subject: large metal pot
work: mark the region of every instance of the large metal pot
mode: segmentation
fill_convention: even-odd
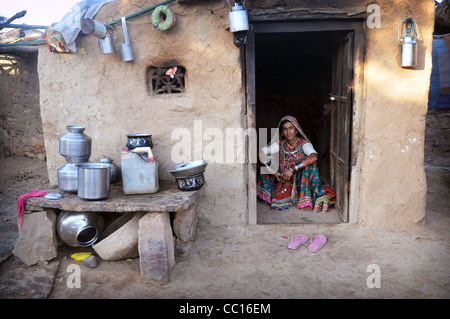
[[[110,190],[110,178],[111,176],[110,169],[111,171],[110,164],[102,163],[82,163],[77,165],[78,167],[78,191],[77,193],[78,197],[89,200],[94,200],[105,199],[109,196]]]
[[[99,213],[93,212],[83,212],[61,211],[57,218],[56,227],[57,234],[66,245],[86,247],[95,243],[104,227],[104,222],[103,218]]]
[[[179,164],[173,167],[173,170],[168,171],[175,177],[175,181],[178,189],[184,191],[191,191],[196,190],[201,188],[205,183],[204,173],[207,165],[207,161],[202,160]]]
[[[67,192],[76,193],[78,189],[78,168],[76,163],[67,163],[60,167],[57,171],[58,183],[58,187],[62,190]]]
[[[59,142],[59,150],[60,154],[66,158],[67,162],[74,163],[87,162],[91,154],[92,143],[92,139],[87,135],[82,132],[87,128],[83,126],[73,125],[67,126],[68,133],[60,137]]]
[[[102,157],[99,162],[102,163],[109,164],[110,166],[110,180],[111,184],[116,183],[118,180],[118,171],[114,164],[112,159],[108,157]]]

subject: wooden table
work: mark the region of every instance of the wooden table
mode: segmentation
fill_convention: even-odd
[[[46,243],[57,243],[55,230],[56,216],[62,211],[112,213],[139,213],[143,215],[139,220],[138,241],[141,272],[142,276],[149,279],[167,281],[171,270],[174,265],[174,236],[183,241],[193,241],[198,221],[197,203],[202,190],[192,191],[179,191],[174,182],[160,181],[160,189],[157,193],[151,194],[127,195],[123,193],[122,184],[118,183],[111,185],[110,196],[104,200],[86,200],[79,198],[76,194],[64,192],[58,189],[45,191],[52,193],[58,192],[64,196],[60,199],[54,200],[43,197],[35,197],[27,199],[22,230],[13,253],[28,265],[56,258],[56,246],[54,253],[51,247],[36,247],[35,242]],[[45,220],[53,229],[42,236],[42,229],[32,229],[45,225]],[[169,213],[174,213],[173,228],[171,224]],[[30,249],[35,257],[29,259]]]

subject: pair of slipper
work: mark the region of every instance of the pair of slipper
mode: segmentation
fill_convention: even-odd
[[[315,235],[311,237],[311,242],[309,246],[308,247],[308,251],[312,252],[316,252],[320,250],[326,243],[327,239],[326,239],[325,235],[319,234],[320,235]],[[290,249],[296,249],[307,242],[309,239],[309,237],[305,235],[297,234],[299,235],[294,235],[288,245],[289,250]]]

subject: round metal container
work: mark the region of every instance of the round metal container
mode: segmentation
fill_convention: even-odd
[[[92,143],[92,139],[87,135],[82,132],[87,128],[83,126],[73,125],[67,126],[68,133],[60,137],[59,142],[59,150],[60,154],[66,158],[67,162],[74,163],[87,162],[91,154]]]
[[[79,198],[90,200],[94,200],[105,199],[109,196],[110,190],[110,175],[111,177],[110,169],[111,171],[110,164],[102,163],[82,163],[77,165],[78,167],[78,190],[77,194]]]
[[[249,25],[247,12],[242,5],[240,5],[236,3],[234,7],[232,7],[230,12],[229,13],[229,19],[230,31],[234,33],[234,32],[247,31],[249,30]]]
[[[76,193],[78,189],[78,168],[76,163],[67,163],[60,167],[57,171],[58,183],[58,187],[62,190],[67,192]]]
[[[118,180],[118,171],[114,164],[112,159],[108,157],[102,157],[99,162],[102,163],[109,164],[110,166],[110,180],[111,184],[116,183]]]
[[[200,161],[194,161],[186,163],[183,163],[175,166],[174,165],[173,170],[168,171],[175,177],[188,177],[204,172],[206,168],[207,164],[207,162],[203,160],[198,160]]]
[[[131,150],[137,147],[149,147],[153,148],[152,138],[152,134],[144,133],[138,133],[136,134],[128,134],[127,137],[127,141],[126,148],[127,146],[129,150]]]
[[[97,39],[100,49],[100,51],[102,55],[114,53],[115,52],[114,43],[114,39],[112,35],[110,34],[105,34],[107,35],[103,38]]]
[[[407,36],[402,39],[401,52],[401,66],[404,67],[416,67],[417,65],[417,58],[418,46],[417,42],[414,37]]]
[[[103,218],[99,213],[91,212],[83,212],[61,211],[56,222],[56,230],[59,237],[66,245],[86,247],[95,243],[104,227],[104,222]]]
[[[200,189],[204,184],[205,182],[204,176],[204,172],[201,172],[201,173],[186,177],[175,177],[176,184],[178,189],[182,191],[192,191]]]

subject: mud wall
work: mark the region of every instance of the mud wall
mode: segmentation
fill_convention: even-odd
[[[77,54],[62,54],[50,53],[44,46],[40,47],[38,68],[41,93],[41,108],[48,160],[47,162],[50,182],[57,185],[56,170],[66,162],[58,150],[58,138],[67,132],[66,126],[72,124],[87,126],[85,133],[92,138],[92,153],[90,161],[98,161],[103,155],[111,157],[116,164],[120,165],[121,150],[126,144],[128,133],[151,133],[154,146],[153,152],[160,165],[159,173],[162,180],[174,180],[168,171],[177,163],[172,158],[172,150],[182,143],[190,146],[188,152],[176,151],[185,160],[202,159],[202,150],[209,142],[205,132],[210,128],[225,132],[226,128],[244,127],[241,122],[244,102],[240,51],[233,43],[232,34],[227,30],[228,18],[228,4],[224,1],[205,1],[194,5],[185,5],[174,2],[169,5],[176,15],[176,24],[166,32],[153,29],[151,22],[151,12],[129,20],[127,27],[134,57],[133,62],[123,62],[119,46],[124,40],[121,24],[115,25],[117,37],[114,54],[101,55],[96,39],[87,35],[80,35],[77,39]],[[216,224],[245,224],[247,206],[244,163],[212,163],[206,168],[204,192],[199,208],[204,222],[212,221]],[[185,69],[185,89],[184,93],[153,95],[149,93],[148,67],[166,67],[180,66]],[[94,19],[104,23],[134,13],[158,3],[160,1],[115,1],[102,7]],[[175,134],[178,128],[183,135]]]
[[[352,163],[350,188],[350,220],[364,225],[379,226],[412,225],[422,222],[425,214],[426,181],[424,167],[425,118],[426,118],[429,81],[432,64],[431,56],[434,19],[434,1],[366,1],[362,0],[310,1],[277,1],[273,0],[253,1],[249,0],[251,20],[265,22],[284,20],[295,21],[303,19],[327,19],[332,18],[353,19],[364,18],[365,42],[364,62],[354,70],[356,79],[353,89],[354,95],[353,108],[354,114],[352,144]],[[398,24],[407,17],[413,17],[421,26],[421,36],[418,53],[418,66],[412,70],[399,67],[400,48],[397,36]]]
[[[171,153],[180,141],[172,133],[178,128],[184,128],[190,132],[190,155],[184,159],[198,159],[204,147],[214,138],[210,133],[217,129],[223,132],[228,128],[246,128],[245,118],[244,71],[239,49],[233,45],[233,37],[227,29],[228,4],[224,1],[182,1],[169,5],[177,15],[176,25],[168,31],[152,30],[149,13],[130,20],[128,30],[135,58],[134,62],[122,62],[118,45],[123,42],[122,28],[117,26],[116,54],[101,55],[96,40],[89,36],[80,36],[77,41],[78,54],[50,54],[44,46],[40,47],[38,66],[41,96],[41,106],[50,181],[57,184],[56,171],[65,162],[58,152],[58,138],[66,132],[66,125],[75,124],[85,125],[87,134],[93,138],[92,162],[106,155],[120,163],[120,149],[126,144],[126,133],[153,133],[154,151],[160,166],[160,179],[172,179],[167,171],[175,164]],[[434,1],[383,1],[376,2],[380,9],[381,25],[375,28],[365,28],[365,45],[364,64],[358,70],[358,100],[354,104],[357,122],[353,123],[356,136],[353,140],[351,198],[352,222],[376,226],[416,224],[423,220],[425,212],[426,180],[424,170],[424,135],[430,72]],[[217,225],[237,225],[246,223],[248,215],[247,200],[247,175],[244,163],[216,163],[208,165],[206,175],[207,184],[199,207],[202,220]],[[373,1],[247,1],[252,21],[289,20],[339,18],[350,19],[367,17],[366,7]],[[149,95],[146,77],[149,66],[173,66],[176,64],[186,69],[186,91],[179,94],[155,96]],[[397,27],[400,21],[411,15],[421,24],[423,37],[419,44],[419,65],[414,69],[399,68],[399,45],[397,39]],[[116,1],[102,7],[95,20],[107,22],[135,12],[157,3],[157,1]]]
[[[19,47],[8,49],[3,48],[0,53],[0,157],[12,155],[45,160],[45,151],[42,125],[40,113],[37,62],[38,52],[36,48],[24,48]]]

